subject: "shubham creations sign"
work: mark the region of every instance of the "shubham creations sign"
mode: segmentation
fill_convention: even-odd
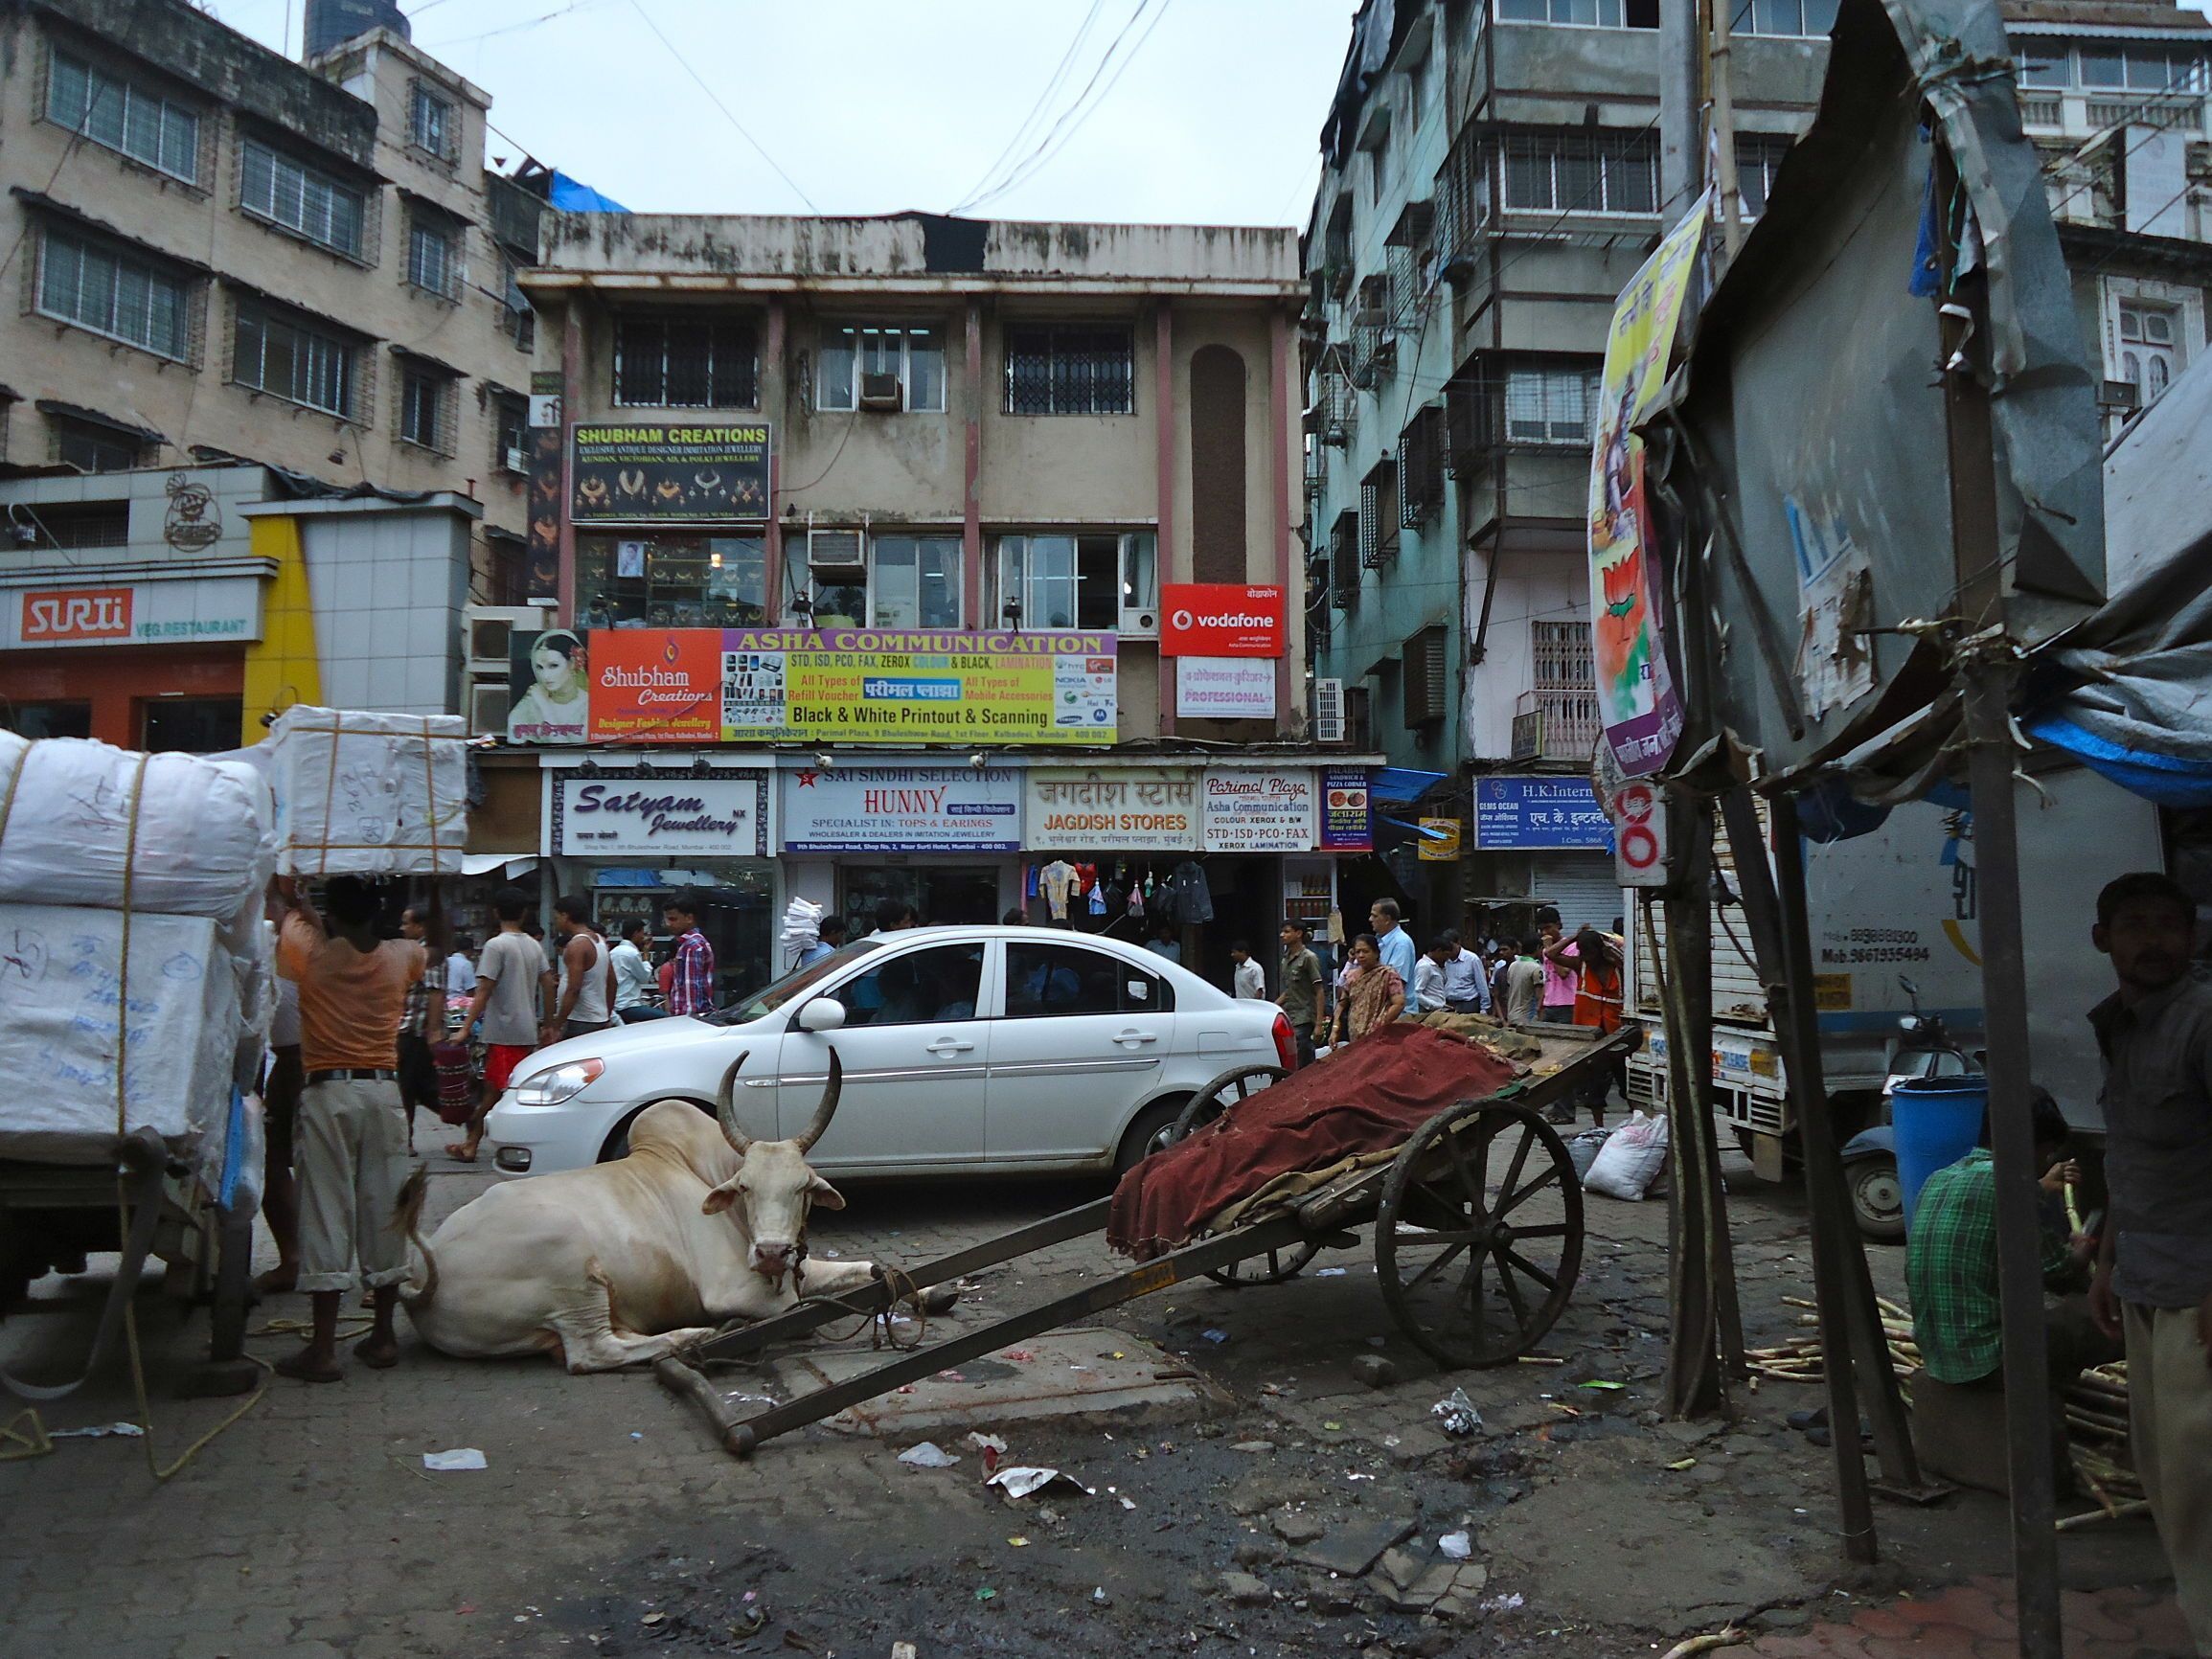
[[[765,422],[738,425],[578,424],[571,429],[573,523],[691,522],[764,518],[767,507],[770,428]]]

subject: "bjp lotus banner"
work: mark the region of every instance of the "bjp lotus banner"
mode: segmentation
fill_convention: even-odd
[[[1666,665],[1655,604],[1651,525],[1644,487],[1644,444],[1631,429],[1650,412],[1666,378],[1667,362],[1710,211],[1709,193],[1673,229],[1626,287],[1615,307],[1605,357],[1592,465],[1588,513],[1596,689],[1607,739],[1623,772],[1632,776],[1653,772],[1667,762],[1683,727],[1682,708]]]

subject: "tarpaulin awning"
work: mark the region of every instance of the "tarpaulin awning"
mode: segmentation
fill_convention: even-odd
[[[1448,774],[1408,768],[1382,767],[1371,774],[1370,784],[1375,799],[1385,803],[1414,803],[1448,780]]]

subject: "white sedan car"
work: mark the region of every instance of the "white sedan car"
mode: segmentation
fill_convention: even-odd
[[[1193,1094],[1234,1066],[1293,1063],[1294,1038],[1288,1020],[1273,1003],[1234,999],[1180,966],[1120,941],[1039,927],[965,926],[907,930],[861,939],[733,1008],[706,1016],[651,1020],[563,1041],[530,1056],[487,1121],[496,1169],[513,1175],[574,1169],[625,1154],[628,1122],[649,1102],[680,1097],[710,1112],[726,1067],[741,1056],[735,1099],[741,1128],[757,1139],[793,1136],[811,1120],[833,1048],[844,1070],[841,1106],[809,1161],[829,1177],[928,1173],[1121,1171],[1155,1144]]]

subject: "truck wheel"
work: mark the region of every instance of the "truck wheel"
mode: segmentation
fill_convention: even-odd
[[[1874,1156],[1852,1163],[1845,1173],[1854,1216],[1863,1236],[1871,1241],[1890,1243],[1903,1242],[1906,1234],[1901,1182],[1893,1157]]]

